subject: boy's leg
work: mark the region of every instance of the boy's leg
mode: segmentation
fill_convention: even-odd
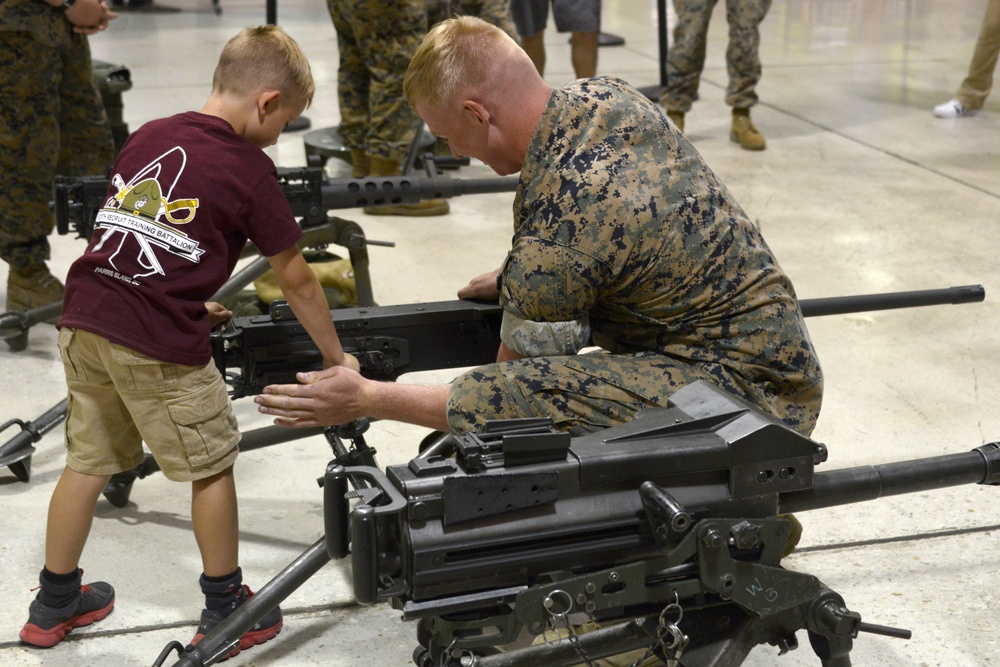
[[[201,554],[205,574],[210,577],[221,577],[234,572],[238,566],[238,510],[233,469],[231,465],[223,471],[207,478],[192,482],[192,522],[196,540]]]
[[[111,475],[90,475],[79,473],[66,466],[51,498],[48,512],[45,553],[45,566],[52,573],[63,574],[75,571],[78,567],[79,561],[92,525],[94,509],[101,493],[110,479]]]
[[[207,601],[197,631],[191,643],[196,644],[244,603],[253,593],[243,584],[242,572],[238,566],[238,509],[232,465],[210,477],[192,482],[192,521],[196,538],[202,558],[204,571],[199,583]],[[239,645],[230,652],[228,657],[233,657],[243,650],[271,639],[280,632],[284,619],[279,607],[275,607],[241,637]]]
[[[40,591],[30,606],[28,620],[20,632],[22,642],[41,647],[51,647],[58,643],[73,629],[101,620],[112,611],[115,600],[114,589],[106,582],[97,582],[82,586],[82,572],[77,566],[91,528],[95,505],[111,475],[84,475],[66,467],[53,494],[49,507],[47,526],[45,567],[40,575]]]

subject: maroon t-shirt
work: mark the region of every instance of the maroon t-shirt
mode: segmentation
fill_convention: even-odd
[[[192,111],[146,124],[127,138],[114,167],[107,201],[96,217],[94,233],[83,256],[72,265],[67,278],[62,318],[58,325],[89,331],[162,361],[186,365],[204,365],[211,357],[209,338],[211,327],[204,305],[229,278],[249,238],[264,256],[278,255],[303,237],[277,181],[274,163],[259,147],[238,134],[222,119]]]

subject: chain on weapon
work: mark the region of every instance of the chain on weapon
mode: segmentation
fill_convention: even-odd
[[[558,589],[549,593],[543,600],[542,605],[548,615],[548,621],[549,629],[556,633],[558,642],[560,631],[555,622],[561,620],[565,627],[566,637],[583,663],[590,667],[596,667],[580,641],[569,620],[568,614],[573,604],[572,597],[565,591]],[[561,610],[557,609],[557,600],[559,596],[565,597],[566,603],[565,608]],[[547,629],[543,631],[543,640],[549,643],[546,635]]]
[[[680,667],[680,659],[689,642],[689,637],[680,629],[679,625],[683,619],[683,608],[680,604],[679,595],[674,589],[674,601],[666,605],[659,615],[657,628],[654,640],[641,656],[631,663],[628,667],[640,667],[646,660],[655,655],[658,645],[668,667]],[[668,621],[668,615],[675,612],[677,616],[676,620]],[[637,624],[643,619],[636,619]]]

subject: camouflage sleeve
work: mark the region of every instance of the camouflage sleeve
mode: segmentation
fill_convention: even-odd
[[[505,310],[520,319],[538,322],[561,322],[587,319],[598,300],[599,290],[606,272],[601,262],[592,255],[563,243],[547,240],[532,236],[521,236],[516,239],[501,269],[499,283],[502,304]]]
[[[590,336],[589,318],[556,322],[538,322],[522,319],[505,310],[501,326],[501,340],[509,348],[523,357],[562,356],[575,354],[588,345]]]

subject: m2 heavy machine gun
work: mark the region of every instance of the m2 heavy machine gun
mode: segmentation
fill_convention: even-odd
[[[385,470],[331,465],[325,476],[326,549],[331,558],[350,557],[355,597],[362,605],[388,600],[404,619],[417,621],[417,667],[561,667],[590,663],[608,656],[628,655],[626,662],[691,667],[732,667],[741,664],[754,646],[767,643],[789,650],[797,647],[796,632],[804,630],[823,667],[849,667],[853,640],[865,632],[907,638],[909,631],[867,623],[817,577],[783,568],[780,561],[789,545],[790,513],[963,484],[1000,484],[1000,444],[989,444],[963,454],[824,472],[815,469],[828,456],[825,446],[796,433],[749,404],[703,381],[678,390],[667,407],[640,412],[631,423],[574,439],[538,419],[491,423],[484,432],[454,438],[451,457],[436,452]],[[369,487],[348,493],[346,479],[362,479]],[[584,622],[593,622],[598,629],[582,631]]]
[[[518,177],[499,177],[475,179],[459,179],[441,175],[434,165],[433,157],[425,159],[426,176],[411,175],[357,178],[328,178],[318,162],[305,167],[277,167],[279,182],[295,217],[302,219],[304,228],[326,221],[328,211],[382,205],[411,204],[425,199],[458,197],[462,195],[513,192],[518,184]],[[74,233],[88,239],[92,234],[95,214],[107,204],[110,179],[106,176],[67,177],[57,175],[53,188],[54,206],[57,229],[60,234]]]
[[[367,245],[392,245],[367,239],[355,222],[327,215],[330,210],[357,208],[376,205],[416,203],[424,199],[456,197],[462,195],[513,192],[517,187],[518,177],[470,179],[451,178],[440,174],[431,156],[424,159],[426,176],[411,175],[361,178],[328,178],[318,161],[306,167],[278,168],[278,179],[284,194],[305,235],[300,246],[316,248],[334,244],[347,248],[355,275],[359,303],[366,306],[374,303],[368,271]],[[74,233],[79,237],[91,238],[98,211],[110,205],[114,198],[108,195],[111,180],[106,174],[78,177],[56,176],[53,188],[53,205],[57,231],[63,235]],[[61,303],[25,311],[0,314],[0,334],[12,351],[21,351],[27,347],[27,333],[31,326],[61,314]],[[267,270],[266,259],[261,259],[246,267],[230,281],[237,291]],[[117,185],[120,194],[127,185],[122,183]],[[246,255],[255,253],[251,246]]]

